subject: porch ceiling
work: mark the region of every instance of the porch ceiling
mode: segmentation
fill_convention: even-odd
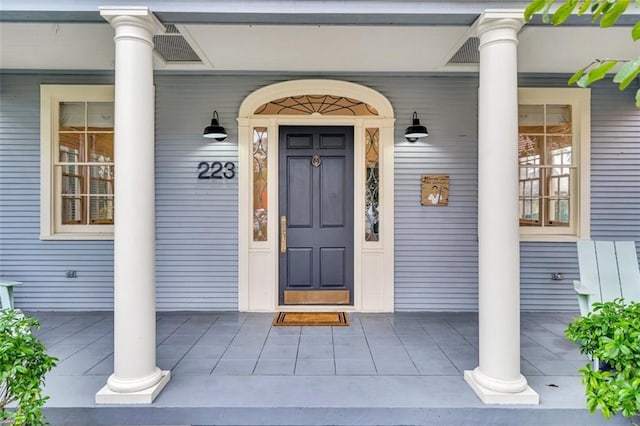
[[[156,62],[156,69],[244,72],[261,71],[295,72],[477,72],[477,64],[447,64],[450,58],[470,36],[470,25],[278,25],[189,23],[176,26],[202,60],[202,64]],[[114,66],[113,29],[105,22],[76,23],[64,22],[6,22],[0,22],[0,68],[20,70],[111,70]],[[620,27],[604,30],[593,27],[572,26],[557,28],[547,26],[533,25],[524,27],[520,34],[519,55],[519,72],[537,72],[570,73],[585,65],[595,58],[609,58],[623,59],[636,56],[638,49],[631,40],[629,27]]]

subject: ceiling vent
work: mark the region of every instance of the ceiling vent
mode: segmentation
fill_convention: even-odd
[[[448,64],[479,64],[479,38],[475,37],[468,38],[466,41],[450,59]]]
[[[197,54],[181,34],[174,24],[166,24],[166,33],[159,35],[155,35],[153,38],[155,50],[166,63],[202,63],[202,61]]]

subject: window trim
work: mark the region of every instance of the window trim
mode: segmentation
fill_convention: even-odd
[[[113,225],[61,225],[61,211],[57,197],[61,191],[61,182],[55,175],[55,168],[52,163],[57,154],[57,136],[59,109],[59,102],[114,102],[114,85],[53,85],[41,84],[40,89],[40,152],[41,159],[40,170],[40,239],[45,240],[113,240]]]
[[[577,169],[577,177],[572,184],[572,191],[575,195],[575,203],[578,207],[577,211],[572,214],[571,220],[576,222],[567,229],[559,227],[534,227],[520,226],[520,241],[544,241],[548,242],[563,241],[573,241],[590,237],[590,149],[591,131],[590,108],[591,102],[590,89],[582,88],[518,88],[518,105],[560,104],[572,106],[572,132],[574,140],[573,147],[578,160]]]

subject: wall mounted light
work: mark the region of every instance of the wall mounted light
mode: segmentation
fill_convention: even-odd
[[[211,119],[211,124],[204,129],[203,137],[208,138],[214,139],[218,141],[224,141],[228,136],[225,129],[219,124],[217,111],[214,111],[212,121]]]
[[[413,113],[412,125],[407,128],[405,133],[405,137],[407,141],[411,142],[415,142],[420,138],[428,136],[428,132],[425,126],[421,125],[416,112]]]

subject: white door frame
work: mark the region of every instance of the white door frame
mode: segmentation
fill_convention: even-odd
[[[281,310],[312,311],[317,310],[347,310],[361,312],[394,312],[394,198],[393,190],[394,164],[394,118],[393,109],[388,99],[375,90],[353,83],[334,80],[296,80],[271,85],[259,89],[247,96],[241,105],[238,120],[239,237],[238,304],[239,311],[270,312]],[[354,126],[354,306],[303,306],[278,306],[278,266],[279,244],[278,183],[278,128],[284,125],[331,125]],[[315,113],[311,115],[255,115],[256,109],[267,102],[286,97],[300,95],[323,95],[342,96],[364,102],[374,107],[378,112],[378,116],[325,116]],[[266,127],[268,132],[267,165],[268,216],[267,241],[253,241],[253,184],[252,180],[253,160],[253,127]],[[378,128],[380,157],[379,226],[379,241],[365,241],[365,156],[364,149],[366,128]]]

